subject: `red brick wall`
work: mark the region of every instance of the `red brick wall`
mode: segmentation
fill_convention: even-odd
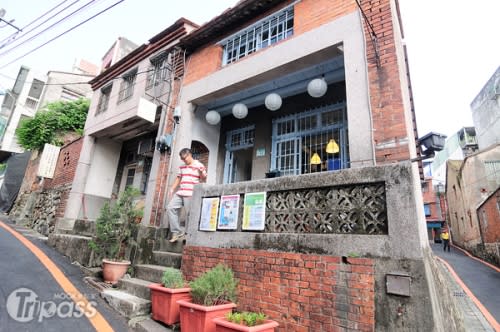
[[[226,249],[186,246],[183,253],[182,269],[187,280],[191,280],[219,263],[223,263],[232,268],[239,283],[238,310],[262,311],[272,319],[278,321],[280,326],[276,331],[285,332],[301,332],[342,331],[346,330],[375,331],[375,302],[374,259],[350,258],[343,259],[339,257],[277,252],[243,249]]]
[[[394,31],[395,27],[392,20],[390,2],[389,0],[362,1],[362,7],[377,36],[379,48],[379,55],[380,67],[378,67],[374,48],[370,38],[371,32],[368,26],[364,23],[367,52],[368,71],[370,90],[370,101],[372,112],[373,130],[376,152],[376,162],[380,164],[409,159],[410,155],[409,144],[405,141],[412,138],[407,135],[413,135],[413,129],[407,132],[403,103],[399,68],[397,60]]]
[[[497,190],[496,194],[491,196],[478,210],[478,216],[480,221],[480,225],[484,243],[493,243],[500,242],[500,212],[498,207],[500,206],[500,190]]]
[[[67,185],[71,185],[73,181],[81,150],[83,143],[83,137],[82,137],[67,144],[61,148],[55,170],[53,179],[44,179],[44,189],[53,189],[58,187]]]

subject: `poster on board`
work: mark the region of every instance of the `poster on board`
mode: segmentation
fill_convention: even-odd
[[[202,206],[200,222],[199,231],[216,231],[217,220],[219,203],[219,197],[215,197],[211,198],[202,198]]]
[[[266,197],[266,192],[259,192],[257,193],[245,193],[244,204],[243,217],[242,230],[265,230],[265,219]]]
[[[223,230],[221,229],[228,230],[233,230],[237,229],[238,218],[239,210],[239,205],[240,195],[224,195],[226,196],[221,196],[219,214],[218,224],[217,228]]]

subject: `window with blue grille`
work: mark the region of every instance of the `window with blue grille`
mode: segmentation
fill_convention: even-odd
[[[431,216],[431,209],[430,204],[424,204],[424,209],[425,215],[426,217]]]
[[[272,15],[265,18],[245,29],[226,39],[221,43],[223,47],[223,59],[222,64],[227,65],[261,49],[265,48],[279,41],[287,38],[293,35],[294,23],[294,7],[290,6]]]
[[[349,167],[349,151],[347,121],[346,107],[345,103],[338,103],[287,116],[273,120],[273,126],[271,168],[279,170],[281,175],[297,175],[332,170],[336,170]],[[328,153],[326,147],[332,139],[338,146],[338,152]]]

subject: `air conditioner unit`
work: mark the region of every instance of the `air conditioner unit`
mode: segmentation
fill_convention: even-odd
[[[152,138],[147,138],[149,139],[144,139],[140,141],[139,140],[138,148],[138,152],[136,152],[140,155],[143,155],[154,151],[154,139]]]

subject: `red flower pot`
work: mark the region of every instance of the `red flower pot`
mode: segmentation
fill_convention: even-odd
[[[230,303],[212,306],[205,306],[197,304],[184,300],[180,300],[177,302],[180,306],[180,323],[182,331],[193,332],[215,332],[216,328],[213,318],[223,317],[232,310],[237,304]]]
[[[167,288],[160,284],[155,283],[150,285],[149,286],[151,293],[151,301],[152,319],[163,322],[168,325],[176,324],[180,321],[179,307],[178,300],[191,300],[190,288],[181,288],[177,289]]]
[[[111,284],[115,284],[124,276],[127,271],[129,266],[131,265],[131,261],[114,261],[106,259],[102,259],[102,267],[103,277],[104,281]]]
[[[233,323],[229,321],[225,318],[216,318],[212,321],[214,321],[216,328],[215,332],[237,332],[235,331],[244,332],[274,332],[275,327],[277,327],[280,325],[276,322],[271,320],[267,320],[262,324],[257,325],[251,327],[239,324]]]

